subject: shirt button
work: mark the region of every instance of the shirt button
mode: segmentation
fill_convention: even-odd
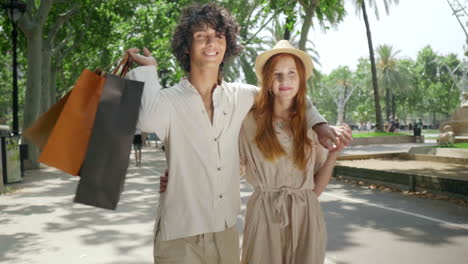
[[[219,198],[223,198],[223,195],[219,195]]]
[[[218,167],[217,170],[220,171],[221,171],[221,167]]]
[[[214,138],[215,143],[218,139],[216,138]]]

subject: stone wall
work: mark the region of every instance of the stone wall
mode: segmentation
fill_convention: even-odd
[[[377,137],[357,138],[353,138],[351,145],[361,145],[380,144],[391,144],[412,143],[416,143],[416,140],[414,136],[406,135],[402,135],[404,136],[385,136]],[[417,142],[420,143],[424,143],[424,136],[421,136],[421,142]]]
[[[382,171],[362,168],[358,168],[343,166],[335,166],[333,177],[338,177],[369,182],[372,183],[381,184],[401,190],[416,191],[428,190],[433,192],[448,193],[455,196],[466,198],[468,197],[468,181],[435,177],[386,171]]]

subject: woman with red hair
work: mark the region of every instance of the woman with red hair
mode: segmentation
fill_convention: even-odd
[[[242,263],[257,264],[316,264],[324,262],[326,245],[326,229],[323,214],[317,197],[323,192],[329,181],[338,155],[344,145],[337,146],[329,152],[321,146],[315,133],[306,122],[306,81],[311,76],[313,68],[311,57],[304,52],[295,48],[287,40],[282,40],[272,49],[263,53],[257,57],[255,67],[261,90],[256,97],[254,106],[243,123],[239,139],[241,163],[245,168],[245,177],[255,190],[248,202],[244,229],[242,259]],[[345,124],[341,129],[349,130]]]

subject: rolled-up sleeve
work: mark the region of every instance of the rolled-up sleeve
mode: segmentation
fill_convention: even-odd
[[[310,98],[308,97],[307,96],[306,115],[307,123],[308,127],[312,127],[317,124],[321,123],[325,123],[327,122],[325,118],[320,114],[313,104]]]
[[[171,112],[169,108],[170,106],[168,100],[163,99],[167,97],[161,92],[162,88],[160,84],[155,66],[142,66],[134,69],[128,73],[127,78],[133,80],[144,82],[144,86],[138,120],[137,124],[137,128],[144,132],[149,132],[147,133],[155,132],[160,139],[164,141],[168,133],[170,117]]]

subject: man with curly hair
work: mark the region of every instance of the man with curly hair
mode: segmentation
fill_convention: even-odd
[[[241,49],[238,39],[239,26],[227,10],[215,4],[192,5],[183,10],[172,40],[173,53],[188,76],[170,89],[161,89],[156,72],[156,61],[145,47],[143,56],[138,54],[139,50],[134,48],[127,50],[133,61],[143,66],[135,69],[129,73],[129,78],[145,82],[138,124],[140,130],[146,132],[156,132],[166,148],[166,157],[170,173],[170,186],[165,193],[161,193],[156,223],[154,246],[154,263],[217,263],[239,263],[239,239],[236,224],[240,208],[240,191],[238,138],[243,119],[253,105],[254,97],[258,90],[255,86],[244,84],[223,82],[221,76],[224,62],[231,57],[238,55]],[[308,122],[317,132],[325,141],[329,139],[336,142],[336,132],[328,126],[309,101]]]

